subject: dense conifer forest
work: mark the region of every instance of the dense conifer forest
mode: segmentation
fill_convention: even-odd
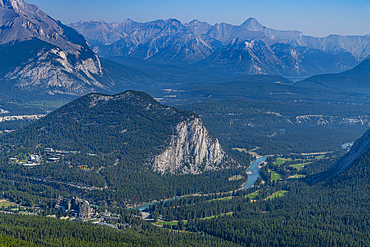
[[[359,106],[354,113],[352,106],[303,103],[263,102],[256,100],[232,101],[216,103],[203,103],[187,106],[182,109],[195,111],[241,166],[219,171],[209,171],[199,175],[158,174],[144,164],[151,155],[160,153],[168,143],[171,127],[182,120],[199,116],[190,112],[168,107],[155,109],[152,115],[139,105],[148,103],[157,104],[149,95],[141,94],[143,101],[136,105],[124,104],[112,107],[102,94],[100,100],[107,103],[101,108],[85,98],[81,98],[41,120],[30,124],[25,128],[2,136],[0,164],[0,189],[2,197],[22,207],[28,207],[33,212],[38,212],[39,216],[0,214],[0,241],[5,245],[36,246],[251,246],[366,246],[370,244],[368,235],[370,218],[367,205],[370,200],[368,193],[368,158],[366,154],[345,172],[327,181],[311,184],[310,176],[325,171],[332,163],[346,152],[340,146],[367,128],[367,107]],[[46,215],[64,216],[55,207],[58,196],[71,197],[76,194],[97,206],[109,205],[111,211],[122,214],[121,223],[129,223],[133,228],[112,229],[86,223],[47,218]],[[280,154],[268,157],[260,170],[261,176],[252,188],[239,190],[247,177],[246,171],[253,157],[246,151],[252,150],[260,154]],[[145,210],[151,215],[154,225],[142,220],[132,211],[122,209],[144,202],[179,197],[174,200],[154,204]],[[29,167],[13,161],[27,160],[30,156],[36,154],[43,157],[39,165]],[[67,152],[52,162],[46,160],[54,157],[56,151]],[[329,152],[325,154],[300,154],[311,151],[321,151],[325,148]],[[352,131],[337,135],[350,126]],[[101,128],[108,118],[110,124]]]
[[[327,181],[323,181],[314,185],[308,185],[304,180],[286,184],[279,183],[263,187],[263,190],[278,190],[283,189],[289,192],[283,196],[273,199],[269,199],[261,194],[260,198],[253,202],[245,197],[245,193],[240,193],[234,198],[230,200],[215,200],[202,204],[196,204],[185,203],[176,207],[157,207],[158,213],[171,214],[173,219],[187,220],[182,228],[189,231],[205,233],[215,236],[246,246],[366,246],[370,244],[370,239],[368,233],[370,229],[370,217],[368,205],[370,198],[369,193],[369,171],[368,167],[369,161],[368,154],[361,156],[352,167],[339,175]],[[206,220],[198,220],[207,216],[209,211],[212,216],[216,213],[219,217]],[[226,215],[226,211],[234,213]],[[197,211],[197,216],[191,213]],[[177,229],[177,225],[171,227]]]

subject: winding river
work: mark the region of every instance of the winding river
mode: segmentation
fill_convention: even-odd
[[[260,170],[259,165],[267,159],[267,157],[261,157],[252,162],[248,170],[247,171],[248,176],[248,180],[244,187],[244,189],[248,189],[251,188],[256,181],[260,176]],[[158,202],[146,203],[133,208],[131,209],[138,209],[141,211],[145,210],[146,209],[151,205],[155,204],[156,203],[160,203],[160,201]],[[174,200],[176,200],[176,198],[174,198],[170,199],[164,200],[164,202]],[[189,196],[200,196],[200,194],[194,194],[192,195],[186,195]],[[186,196],[181,196],[184,197]]]
[[[245,185],[245,189],[248,189],[252,187],[252,186],[260,176],[260,169],[259,167],[260,163],[264,162],[267,158],[268,157],[261,157],[252,162],[250,167],[247,171],[248,176],[248,180],[246,184]]]

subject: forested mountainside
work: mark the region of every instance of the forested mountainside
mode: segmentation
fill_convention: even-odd
[[[118,95],[89,94],[78,99],[23,128],[2,137],[4,155],[11,147],[3,162],[8,163],[10,157],[21,157],[28,153],[43,155],[43,162],[31,169],[20,166],[5,166],[3,172],[18,177],[22,170],[27,171],[27,178],[50,177],[52,182],[61,181],[67,185],[77,183],[79,188],[86,187],[90,188],[89,195],[95,201],[107,200],[118,203],[122,206],[126,204],[200,192],[230,191],[241,185],[243,180],[229,181],[228,178],[244,172],[245,162],[242,167],[237,161],[224,151],[218,141],[204,126],[201,119],[196,114],[159,104],[148,94],[136,91],[127,91]]]
[[[313,179],[318,177],[315,173],[295,182],[291,181],[284,175],[283,179],[274,180],[272,170],[291,174],[293,165],[284,165],[285,159],[275,158],[269,159],[266,166],[261,169],[262,177],[266,184],[257,183],[255,188],[245,191],[241,191],[232,197],[207,201],[195,199],[187,199],[177,202],[170,202],[159,205],[154,205],[152,209],[156,213],[164,215],[170,219],[186,222],[182,225],[169,224],[165,227],[203,233],[218,237],[246,246],[351,246],[365,246],[370,244],[368,233],[370,229],[368,204],[370,200],[369,192],[369,156],[368,151],[364,151],[349,163],[346,168],[335,163],[324,174],[330,174],[317,183],[312,184]],[[368,139],[368,132],[355,143],[354,150],[343,156],[348,157],[360,150],[365,150],[369,143],[363,140]],[[331,166],[322,160],[313,166]],[[205,220],[198,219],[215,214],[220,216]],[[300,157],[295,161],[304,167],[312,165],[299,163]],[[349,160],[343,157],[339,162],[344,161]]]

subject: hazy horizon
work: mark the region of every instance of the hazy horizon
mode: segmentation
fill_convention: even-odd
[[[264,26],[280,30],[295,30],[300,31],[307,35],[319,37],[327,36],[331,34],[350,35],[363,35],[370,34],[370,27],[367,23],[370,18],[370,2],[363,0],[349,1],[341,0],[311,1],[295,0],[282,0],[278,1],[268,0],[254,1],[250,0],[212,1],[207,0],[201,1],[189,0],[183,1],[177,0],[173,1],[165,0],[150,1],[146,0],[129,1],[111,0],[102,1],[94,0],[82,0],[78,1],[66,0],[24,0],[29,3],[35,4],[55,19],[59,20],[66,24],[100,19],[109,23],[114,22],[121,22],[128,18],[138,22],[146,22],[161,19],[175,18],[184,23],[189,22],[194,19],[212,24],[225,22],[235,25],[239,25],[249,18],[254,17]]]

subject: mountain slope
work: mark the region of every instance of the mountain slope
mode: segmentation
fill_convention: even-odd
[[[236,164],[222,149],[218,141],[207,131],[199,117],[189,112],[185,112],[159,104],[147,94],[135,91],[127,91],[117,95],[90,94],[76,100],[57,110],[46,117],[6,137],[29,147],[41,146],[50,147],[61,150],[74,150],[102,155],[124,156],[126,160],[143,165],[147,163],[152,165],[155,171],[185,174],[187,173],[198,174],[204,171],[225,168],[232,164]]]
[[[94,50],[101,56],[127,56],[145,59],[150,59],[154,61],[168,63],[193,63],[203,59],[212,53],[213,48],[198,35],[192,33],[190,29],[174,19],[167,20],[160,20],[142,24],[131,25],[132,28],[123,31],[124,33],[123,37],[119,40],[109,45],[95,47]],[[77,29],[81,30],[81,26],[77,26]],[[84,29],[81,33],[86,33]]]
[[[79,95],[109,86],[110,85],[102,85],[95,77],[102,76],[102,70],[100,62],[98,58],[90,48],[83,37],[71,28],[55,20],[37,8],[37,6],[28,4],[22,0],[4,0],[0,2],[0,41],[1,59],[6,62],[2,68],[2,85],[6,91],[12,88],[19,90],[25,94],[41,94],[52,95],[56,94]]]
[[[328,183],[333,183],[333,180],[338,182],[337,175],[342,174],[348,173],[347,169],[348,170],[352,169],[353,170],[357,170],[358,166],[362,167],[359,169],[366,169],[367,163],[370,158],[370,154],[369,150],[370,146],[370,130],[368,130],[358,139],[354,143],[349,152],[344,155],[330,166],[327,171],[308,177],[307,180],[311,183],[316,183],[321,181],[325,181]],[[342,175],[340,176],[349,176],[347,175]]]
[[[92,202],[102,205],[106,202],[110,205],[119,205],[123,207],[129,204],[154,200],[195,193],[213,193],[238,189],[246,180],[228,181],[230,177],[238,175],[245,176],[245,168],[241,166],[222,149],[218,141],[205,127],[197,115],[160,104],[148,94],[136,91],[127,91],[121,94],[111,95],[94,93],[81,97],[49,114],[45,117],[14,132],[1,136],[2,145],[0,150],[12,144],[14,149],[0,160],[5,165],[0,167],[0,174],[6,174],[20,181],[27,179],[39,183],[38,177],[46,180],[42,182],[74,194],[87,196]],[[44,161],[31,169],[21,165],[16,167],[8,162],[14,156],[20,157],[25,153],[39,153]]]
[[[366,36],[332,36],[321,38],[305,36],[300,31],[283,31],[271,29],[263,26],[254,18],[250,18],[239,26],[225,23],[218,23],[213,26],[207,23],[196,20],[184,24],[174,19],[158,20],[146,23],[139,23],[128,19],[121,23],[106,23],[102,21],[81,22],[69,25],[84,35],[99,56],[122,56],[146,59],[162,63],[189,64],[201,64],[206,68],[228,71],[229,75],[242,74],[304,75],[310,75],[328,73],[336,73],[350,69],[357,65],[359,61],[370,54],[370,39]],[[246,47],[242,42],[251,43]]]
[[[361,61],[366,58],[370,55],[370,35],[358,36],[352,36],[330,35],[326,37],[313,37],[304,35],[301,31],[284,31],[268,28],[260,24],[257,20],[253,18],[249,18],[240,26],[252,31],[257,31],[265,33],[267,36],[276,42],[281,42],[290,44],[294,46],[301,46],[324,51],[336,55],[345,52],[350,53],[357,61]]]
[[[370,93],[370,86],[369,82],[370,78],[370,59],[367,59],[353,69],[341,73],[335,74],[329,74],[314,76],[302,81],[296,83],[296,85],[300,87],[313,88],[319,89],[322,88],[338,91],[351,92],[363,94]]]
[[[295,47],[291,45],[282,43],[276,43],[270,46],[261,40],[256,39],[248,40],[243,40],[236,38],[224,48],[217,51],[199,63],[198,64],[207,68],[222,70],[233,71],[238,74],[257,74],[292,75],[307,75],[327,73],[339,72],[346,68],[350,68],[357,64],[356,60],[351,58],[349,54],[343,56],[343,58],[320,50],[311,49],[304,47]]]

